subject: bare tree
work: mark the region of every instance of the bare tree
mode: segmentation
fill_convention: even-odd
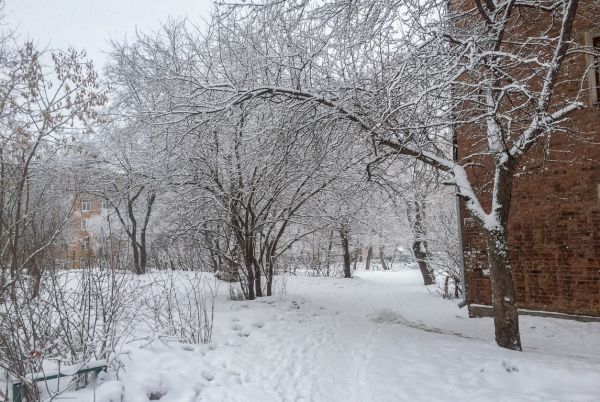
[[[105,92],[99,85],[92,64],[84,60],[85,55],[72,50],[47,54],[40,52],[29,42],[19,47],[5,49],[0,64],[2,71],[2,90],[0,94],[0,124],[3,128],[0,137],[0,233],[2,272],[0,276],[0,288],[4,285],[7,269],[13,284],[21,268],[29,267],[38,279],[42,265],[38,259],[58,235],[65,222],[65,210],[60,218],[61,205],[50,197],[52,161],[58,155],[64,155],[68,147],[85,129],[87,124],[97,119],[96,109],[105,102]],[[47,224],[53,213],[56,218],[51,230],[42,235],[40,225],[45,219]],[[45,59],[51,59],[51,65],[45,65]]]
[[[483,5],[478,1],[442,2],[434,1],[385,1],[349,2],[333,0],[325,3],[299,2],[267,2],[247,8],[224,4],[218,14],[219,25],[254,44],[252,57],[286,72],[267,82],[242,82],[229,80],[226,85],[198,84],[198,96],[222,92],[220,99],[207,103],[196,103],[196,110],[207,112],[259,98],[270,101],[295,100],[298,106],[313,103],[320,107],[317,119],[332,115],[351,122],[369,136],[384,152],[412,157],[441,171],[485,233],[492,285],[496,341],[500,347],[521,350],[517,310],[507,240],[512,188],[516,170],[535,146],[565,132],[567,118],[583,107],[583,91],[557,94],[561,86],[580,81],[586,74],[581,70],[576,77],[564,73],[564,62],[587,50],[573,41],[573,28],[579,5],[578,0],[560,0],[544,2],[490,0]],[[489,169],[489,187],[477,185],[470,171],[479,166]],[[590,1],[581,15],[598,15],[598,1]],[[252,24],[264,27],[257,32],[242,29]],[[459,147],[459,158],[453,158],[452,147]],[[298,56],[290,56],[283,50],[292,48]],[[402,29],[397,29],[396,21],[403,21]],[[277,21],[263,26],[259,21]],[[454,141],[458,134],[462,142]]]

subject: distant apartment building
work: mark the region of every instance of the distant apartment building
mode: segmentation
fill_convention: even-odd
[[[77,269],[89,266],[97,263],[100,256],[108,260],[109,264],[114,266],[119,253],[122,248],[122,242],[110,226],[109,215],[110,207],[108,202],[100,197],[84,193],[80,193],[74,198],[73,211],[66,229],[65,228],[66,249],[63,261],[66,268]]]

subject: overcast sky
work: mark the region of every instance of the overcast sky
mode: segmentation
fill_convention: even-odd
[[[16,28],[20,39],[33,39],[40,48],[65,48],[70,45],[78,49],[85,48],[97,67],[103,66],[105,56],[103,52],[108,48],[107,44],[110,38],[121,40],[124,36],[132,37],[137,29],[144,31],[154,30],[170,16],[176,18],[187,17],[196,24],[209,17],[211,0],[6,0],[5,12],[5,22],[12,28]]]

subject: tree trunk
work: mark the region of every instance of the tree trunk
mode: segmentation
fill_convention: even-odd
[[[32,264],[31,273],[33,281],[32,288],[32,293],[31,298],[34,299],[38,297],[39,295],[41,285],[42,275],[42,270],[39,265],[37,261],[32,261]]]
[[[266,257],[267,273],[267,296],[273,296],[273,287],[272,287],[274,275],[274,268],[276,260],[276,251],[280,236],[277,237],[277,238],[268,244],[266,253],[267,253]]]
[[[353,264],[353,270],[356,270],[357,268],[357,261],[358,263],[360,249],[356,248],[358,249],[355,249],[355,253]]]
[[[332,251],[333,245],[333,240],[334,232],[332,229],[329,236],[328,245],[328,247],[326,257],[326,276],[328,277],[330,276],[331,258]]]
[[[138,274],[145,274],[146,272],[147,258],[147,250],[145,240],[142,243],[139,248],[140,250],[140,263],[139,270]]]
[[[256,298],[254,284],[255,281],[253,264],[252,257],[248,251],[248,249],[246,249],[244,261],[246,270],[247,277],[248,297],[249,300],[253,300]]]
[[[267,258],[267,281],[266,288],[267,296],[273,296],[272,287],[274,271],[274,257],[273,257],[269,255]]]
[[[128,196],[127,210],[128,216],[131,223],[131,229],[128,233],[131,243],[134,261],[135,272],[139,275],[144,273],[141,270],[140,257],[140,253],[139,246],[137,240],[137,223],[134,212],[134,203],[137,198],[143,189],[140,189],[134,197],[130,198]]]
[[[458,278],[454,277],[453,279],[454,283],[454,296],[457,300],[459,298],[460,294],[460,281]]]
[[[255,259],[253,264],[255,272],[255,296],[257,297],[261,297],[263,296],[262,291],[262,274],[261,269],[259,265]]]
[[[487,245],[488,260],[490,271],[490,275],[496,342],[501,347],[513,350],[522,350],[519,329],[519,323],[515,292],[509,255],[508,240],[508,224],[512,193],[512,189],[515,161],[510,159],[505,165],[496,165],[496,173],[494,181],[494,190],[492,206],[492,214],[496,219],[495,225],[491,227],[483,222]]]
[[[435,283],[433,275],[429,267],[428,262],[429,259],[428,250],[426,239],[425,218],[425,201],[418,200],[414,202],[413,231],[414,241],[412,247],[413,254],[423,277],[424,285],[430,285]],[[408,208],[409,212],[413,208]]]
[[[366,271],[370,269],[370,263],[372,258],[373,252],[372,246],[369,246],[368,248],[366,260],[365,267]]]
[[[213,273],[219,272],[219,266],[216,248],[212,248],[216,246],[216,244],[212,239],[212,235],[210,235],[207,227],[203,227],[205,247],[208,248],[210,261]]]
[[[343,224],[339,232],[341,240],[343,255],[344,278],[352,278],[351,271],[351,260],[349,248],[348,233],[348,229]]]
[[[244,231],[242,238],[244,242],[244,251],[243,255],[244,259],[244,265],[246,272],[247,277],[248,297],[249,300],[253,300],[256,298],[255,285],[255,276],[256,272],[254,268],[254,242],[252,237],[249,231]]]
[[[446,298],[450,299],[449,288],[449,281],[450,277],[451,276],[447,275],[444,281],[443,294],[443,298],[446,299]]]
[[[426,242],[420,241],[415,241],[412,248],[414,256],[422,275],[424,281],[424,285],[430,285],[435,283],[433,276],[428,266],[427,260],[428,256],[426,250]]]
[[[146,207],[146,211],[142,227],[140,233],[140,242],[139,246],[140,252],[140,261],[139,270],[138,274],[146,274],[147,256],[147,245],[146,238],[147,228],[151,214],[153,204],[156,198],[155,193],[151,193],[148,198]]]
[[[379,255],[380,261],[382,265],[383,270],[389,270],[389,268],[386,262],[384,252],[384,248],[385,247],[381,246],[379,248]]]
[[[138,245],[134,238],[130,240],[131,242],[133,255],[135,272],[139,275],[144,273],[140,271],[140,263],[139,250]]]
[[[488,257],[493,299],[493,309],[496,341],[499,346],[509,349],[522,351],[519,329],[519,322],[515,296],[515,291],[512,276],[512,271],[509,259],[506,230],[499,229],[490,231],[486,234]]]

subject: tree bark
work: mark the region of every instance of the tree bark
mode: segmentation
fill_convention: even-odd
[[[256,297],[254,284],[255,280],[254,273],[253,260],[251,246],[253,249],[253,245],[248,246],[248,244],[245,244],[246,249],[244,255],[244,264],[246,269],[248,289],[248,299],[253,301]],[[247,243],[248,243],[248,239],[246,239]]]
[[[380,261],[382,265],[383,270],[389,270],[389,268],[387,264],[385,259],[384,248],[385,247],[381,246],[379,248],[379,255]]]
[[[262,275],[261,268],[255,258],[253,263],[255,272],[255,296],[258,297],[263,297],[262,288]]]
[[[496,342],[501,347],[513,350],[522,350],[519,328],[519,323],[515,292],[510,261],[508,243],[508,224],[512,195],[512,188],[514,172],[516,161],[512,158],[503,163],[502,158],[497,158],[496,172],[494,180],[494,189],[491,216],[495,217],[494,225],[490,226],[490,223],[482,222],[486,238],[492,295],[492,301],[494,318]]]
[[[426,250],[426,242],[418,240],[414,242],[412,247],[414,256],[422,275],[424,281],[424,285],[431,285],[435,283],[433,276],[428,266],[427,260],[428,256]]]
[[[42,275],[42,270],[39,265],[37,261],[33,261],[32,264],[31,273],[33,281],[32,288],[32,293],[31,298],[34,299],[38,297],[39,295],[41,285]]]
[[[213,274],[219,271],[219,266],[217,256],[218,251],[216,251],[217,247],[218,247],[212,239],[212,235],[209,234],[209,230],[205,225],[203,228],[204,240],[205,246],[208,250]]]
[[[147,228],[151,214],[153,204],[156,198],[156,193],[151,193],[147,200],[146,211],[142,227],[140,233],[140,242],[139,246],[140,252],[140,258],[138,274],[143,274],[146,272],[147,258],[147,245],[146,238]]]
[[[368,270],[370,269],[370,263],[372,258],[373,252],[372,246],[369,246],[368,248],[366,260],[365,269]]]
[[[333,245],[334,232],[332,229],[329,235],[328,245],[325,264],[326,264],[326,276],[329,277],[330,275],[331,261],[331,257]]]
[[[414,202],[414,214],[413,231],[414,241],[412,247],[413,254],[423,277],[424,285],[430,285],[436,283],[428,263],[429,257],[428,252],[428,248],[426,240],[425,217],[425,202],[418,200]],[[412,208],[408,208],[409,212]]]
[[[266,288],[267,296],[272,296],[273,294],[272,287],[274,272],[274,257],[269,255],[267,258],[267,281]]]
[[[348,229],[343,224],[339,232],[340,234],[342,248],[343,254],[343,258],[344,278],[352,278],[351,271],[351,260],[349,248],[348,233]]]
[[[506,230],[497,230],[489,231],[486,235],[489,265],[493,299],[493,309],[496,341],[498,345],[504,348],[515,350],[522,350],[519,328],[519,322],[515,296],[515,291],[512,276],[512,271],[509,259]]]

